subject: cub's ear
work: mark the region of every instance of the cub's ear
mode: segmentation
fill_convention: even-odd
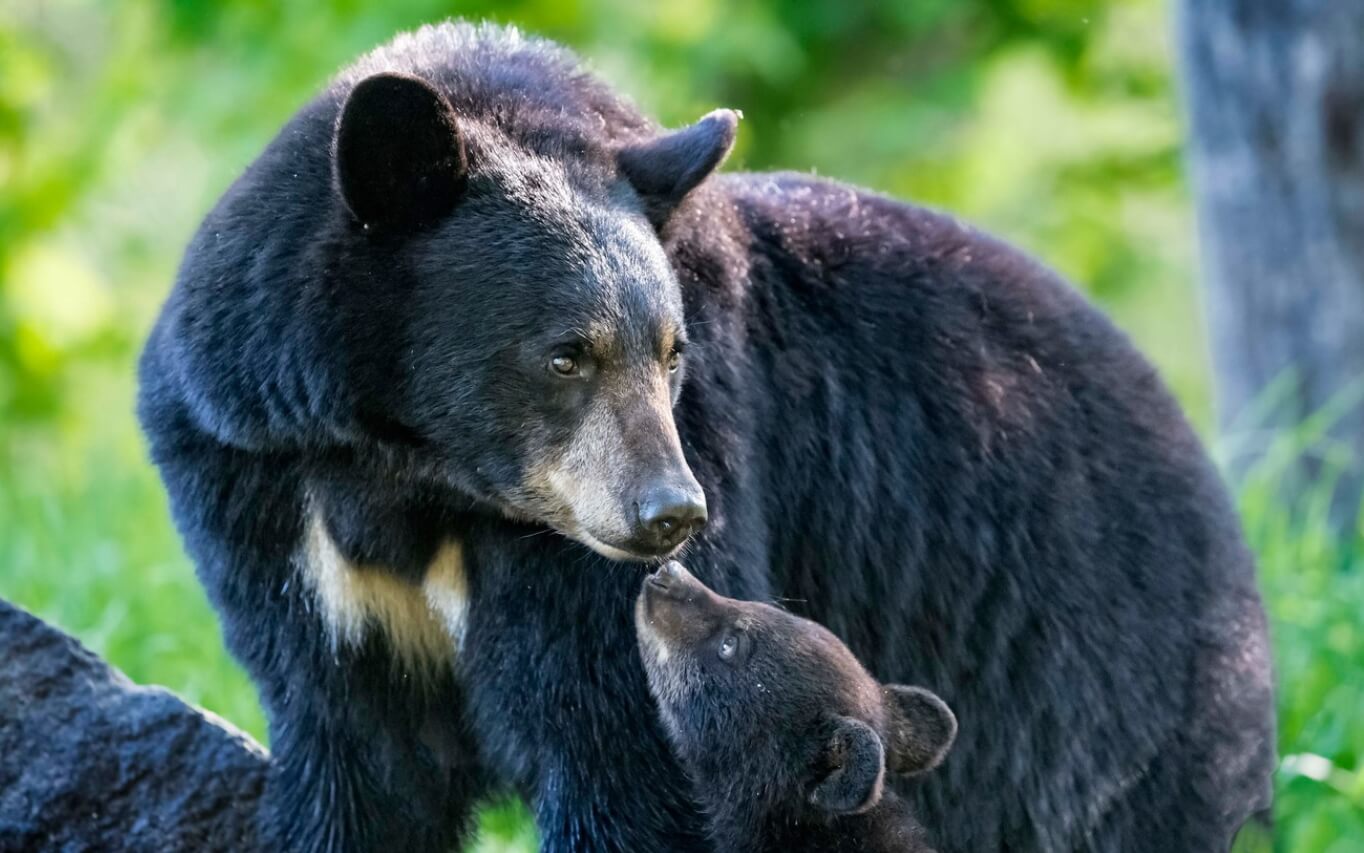
[[[889,714],[890,743],[887,764],[891,772],[898,774],[914,774],[928,771],[939,765],[946,756],[956,736],[957,724],[955,716],[942,699],[932,692],[922,688],[899,685],[883,686],[883,695]]]
[[[740,116],[735,110],[715,110],[688,127],[620,149],[617,154],[618,168],[645,200],[647,214],[656,227],[661,227],[678,203],[720,165],[733,146]]]
[[[426,81],[406,74],[380,73],[359,81],[348,95],[335,128],[334,169],[341,197],[355,218],[368,227],[391,230],[413,227],[432,220],[449,211],[464,188],[467,171],[465,151],[453,110],[447,100]]]
[[[817,781],[809,795],[809,802],[814,806],[836,814],[851,814],[863,812],[878,804],[882,794],[885,770],[884,749],[880,738],[870,726],[853,718],[841,717],[836,720],[833,731],[816,760],[816,765],[826,773]]]

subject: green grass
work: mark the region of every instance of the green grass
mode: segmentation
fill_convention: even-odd
[[[140,682],[162,684],[264,739],[264,723],[249,682],[223,650],[217,624],[170,524],[161,486],[147,463],[131,417],[129,384],[105,379],[91,384],[85,415],[72,424],[12,429],[0,451],[0,594],[68,630]],[[1364,535],[1334,536],[1326,522],[1327,488],[1289,508],[1274,494],[1277,467],[1313,438],[1307,429],[1287,441],[1240,491],[1240,505],[1251,545],[1259,556],[1262,584],[1272,617],[1279,689],[1280,749],[1285,759],[1278,776],[1276,849],[1301,853],[1364,853],[1364,671]],[[534,850],[536,837],[523,807],[505,804],[484,811],[478,849],[485,851]]]
[[[1333,478],[1328,467],[1314,490],[1287,505],[1277,489],[1287,465],[1302,453],[1324,454],[1324,431],[1332,413],[1328,412],[1277,438],[1257,469],[1248,476],[1239,493],[1239,505],[1249,541],[1258,558],[1261,584],[1271,619],[1276,663],[1281,764],[1276,781],[1276,850],[1360,853],[1364,848],[1364,652],[1364,507],[1351,533],[1339,535],[1329,522]]]

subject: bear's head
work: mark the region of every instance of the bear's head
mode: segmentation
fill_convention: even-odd
[[[636,606],[635,618],[642,663],[670,740],[699,787],[698,794],[712,812],[725,813],[727,803],[742,804],[737,813],[745,820],[779,819],[790,824],[864,812],[881,801],[885,773],[909,775],[933,769],[944,759],[956,735],[956,718],[939,697],[923,688],[878,684],[840,640],[822,626],[769,605],[726,598],[713,592],[673,560],[645,579]]]
[[[199,230],[157,333],[171,340],[171,358],[154,351],[144,361],[144,418],[150,422],[169,375],[201,426],[229,444],[268,451],[287,445],[381,461],[385,471],[442,482],[512,518],[546,524],[610,557],[648,559],[671,553],[707,520],[706,499],[684,456],[672,412],[688,362],[688,336],[679,286],[659,234],[688,195],[724,160],[734,140],[737,114],[718,110],[683,130],[663,132],[574,65],[562,51],[507,31],[447,25],[428,29],[364,60],[300,113],[229,192]]]
[[[656,220],[715,168],[733,144],[734,113],[717,112],[684,130],[615,151],[614,163],[572,163],[495,144],[480,146],[443,95],[419,77],[388,73],[363,78],[349,94],[336,125],[335,165],[338,193],[353,216],[377,240],[400,234],[414,242],[410,349],[404,354],[418,364],[403,404],[403,426],[452,456],[477,455],[459,460],[490,480],[486,489],[512,512],[550,525],[611,557],[655,556],[672,550],[706,521],[706,500],[682,453],[672,411],[685,367],[687,339],[680,290],[655,231]],[[414,240],[409,233],[429,223],[429,232]]]

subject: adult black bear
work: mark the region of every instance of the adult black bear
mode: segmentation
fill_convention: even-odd
[[[941,764],[955,736],[957,721],[942,699],[924,688],[878,684],[840,641],[820,625],[765,603],[741,601],[715,594],[674,560],[645,578],[635,608],[635,623],[644,670],[667,734],[703,806],[718,849],[759,853],[932,853],[925,832],[900,795],[886,786],[887,777],[921,774]]]
[[[954,753],[935,774],[902,790],[948,849],[1216,850],[1268,797],[1273,725],[1264,620],[1248,555],[1219,479],[1155,372],[1081,296],[1021,254],[949,218],[848,187],[797,175],[709,175],[729,150],[737,117],[725,111],[667,135],[557,47],[504,29],[445,24],[402,37],[361,60],[298,114],[227,192],[197,233],[142,359],[140,413],[178,525],[223,622],[228,645],[259,684],[275,757],[266,830],[278,845],[299,850],[438,850],[458,843],[477,797],[510,788],[531,804],[547,851],[709,849],[702,822],[656,722],[635,647],[631,612],[641,570],[619,559],[666,556],[689,534],[692,570],[720,593],[754,600],[780,596],[839,635],[880,680],[931,686],[965,719]]]

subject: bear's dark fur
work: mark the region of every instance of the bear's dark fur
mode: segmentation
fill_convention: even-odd
[[[1097,311],[1041,265],[953,219],[832,182],[790,174],[706,175],[728,151],[736,116],[724,111],[668,136],[556,46],[498,28],[445,24],[402,37],[361,60],[297,115],[227,192],[199,229],[142,358],[140,412],[176,518],[234,652],[256,681],[271,724],[270,837],[298,850],[438,850],[458,843],[477,797],[508,788],[529,802],[547,851],[708,849],[703,823],[652,710],[631,623],[640,569],[609,559],[664,554],[709,518],[686,547],[691,569],[717,592],[752,600],[780,597],[842,638],[879,680],[928,685],[964,720],[953,753],[935,773],[896,787],[948,849],[1216,850],[1268,799],[1274,730],[1265,626],[1250,559],[1219,477],[1153,369]]]
[[[821,626],[770,605],[718,596],[673,560],[645,579],[636,603],[635,624],[648,683],[671,741],[707,814],[717,850],[739,851],[904,853],[931,851],[923,827],[914,819],[902,797],[884,785],[887,775],[917,775],[940,765],[957,731],[956,718],[938,696],[922,688],[878,684],[840,641]]]

